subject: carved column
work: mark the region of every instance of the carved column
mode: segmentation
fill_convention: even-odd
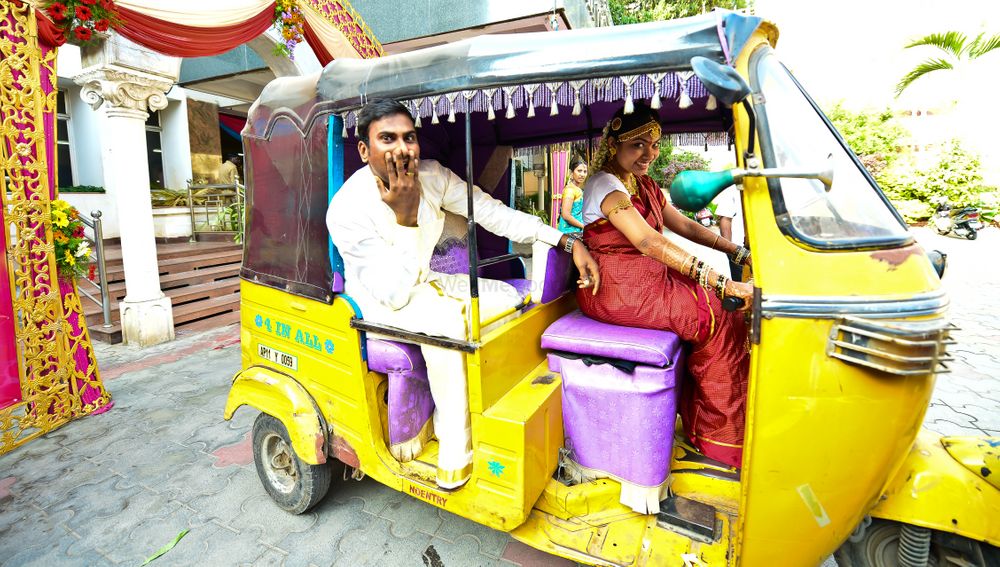
[[[123,339],[128,344],[148,346],[174,339],[174,327],[170,298],[164,296],[160,288],[151,203],[145,125],[149,112],[167,107],[166,93],[174,83],[169,77],[147,73],[119,65],[103,63],[98,67],[90,67],[73,79],[82,86],[81,97],[96,109],[103,106],[103,132],[101,137],[106,191],[114,195],[118,211],[126,290],[126,295],[119,305]]]

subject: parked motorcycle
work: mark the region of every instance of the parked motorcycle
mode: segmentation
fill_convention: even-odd
[[[936,200],[937,206],[932,223],[938,234],[943,235],[953,233],[957,236],[973,240],[977,239],[977,233],[982,227],[979,217],[979,209],[970,206],[958,208],[953,208],[946,197],[941,197]]]
[[[701,224],[706,227],[708,227],[714,224],[714,216],[712,212],[707,208],[703,208],[695,214],[695,219]]]

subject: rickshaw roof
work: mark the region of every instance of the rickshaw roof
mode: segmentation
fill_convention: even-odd
[[[367,100],[385,98],[412,101],[415,110],[435,105],[449,93],[478,93],[495,91],[502,97],[504,87],[548,84],[551,88],[597,77],[652,77],[690,70],[690,58],[700,55],[730,65],[763,21],[758,17],[720,10],[708,14],[662,22],[550,32],[486,35],[391,56],[371,59],[335,59],[317,76],[275,80],[266,87],[252,110],[245,135],[265,138],[276,114],[293,115],[302,131],[307,131],[316,115],[334,113],[344,116],[348,125],[353,125],[354,112]],[[470,103],[455,95],[443,108],[464,112]],[[778,32],[768,25],[769,37],[774,44]],[[472,101],[473,110],[478,110],[476,101]]]

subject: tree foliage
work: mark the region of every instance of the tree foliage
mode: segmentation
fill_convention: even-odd
[[[912,155],[903,152],[899,143],[908,133],[895,119],[890,110],[858,112],[847,110],[839,103],[833,106],[827,114],[831,121],[900,212],[909,222],[927,219],[933,212],[932,199],[937,196],[945,196],[956,206],[969,205],[991,207],[996,198],[993,188],[984,185],[979,158],[964,148],[958,140],[953,140],[941,146],[933,159],[922,167],[918,166]]]
[[[901,154],[900,141],[908,133],[895,119],[891,110],[887,108],[880,111],[849,111],[839,101],[826,114],[851,148],[858,156],[872,175],[881,183],[882,174],[895,163]]]
[[[747,7],[748,0],[609,0],[608,4],[613,22],[618,25],[667,20],[692,16],[710,11],[714,8],[742,9]]]
[[[898,83],[895,90],[897,97],[916,80],[934,71],[951,70],[975,60],[984,55],[1000,48],[1000,34],[987,37],[985,33],[981,33],[970,41],[965,34],[955,31],[931,34],[915,40],[904,46],[905,49],[924,46],[936,47],[943,54],[943,58],[936,58],[932,57],[924,60],[906,74]]]

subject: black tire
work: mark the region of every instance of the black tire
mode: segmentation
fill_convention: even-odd
[[[1000,567],[1000,548],[996,547],[984,542],[980,542],[979,545],[982,552],[986,567]]]
[[[295,452],[286,429],[282,423],[271,415],[262,413],[256,418],[253,428],[253,452],[257,473],[265,489],[279,507],[293,514],[300,514],[310,509],[322,499],[328,491],[331,480],[331,469],[329,464],[312,465],[302,461]]]
[[[969,228],[965,236],[969,240],[976,240],[977,238],[977,231],[973,229]]]

